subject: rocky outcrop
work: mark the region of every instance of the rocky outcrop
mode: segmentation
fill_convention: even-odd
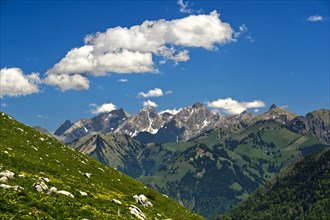
[[[330,144],[330,110],[321,109],[321,110],[316,111],[309,113],[305,116],[301,116],[297,117],[290,122],[289,126],[297,132],[304,134],[308,133],[309,132],[311,133],[320,140],[327,144]]]
[[[146,218],[145,214],[137,207],[133,205],[129,205],[131,206],[128,206],[128,210],[129,209],[131,214],[135,217],[141,220],[145,220]]]
[[[132,137],[133,137],[140,133],[141,132],[148,132],[152,134],[154,134],[158,132],[159,128],[160,128],[172,117],[167,114],[164,116],[160,114],[157,113],[154,107],[149,106],[144,108],[136,114],[135,115],[130,117],[118,127],[115,131],[115,133],[124,134],[126,134]]]
[[[148,199],[145,195],[141,194],[139,195],[134,195],[133,198],[134,198],[136,202],[145,207],[152,207],[153,205]]]

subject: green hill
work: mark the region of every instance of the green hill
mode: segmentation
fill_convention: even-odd
[[[181,153],[155,174],[150,176],[142,176],[137,179],[149,185],[179,201],[187,207],[207,218],[211,218],[232,208],[260,186],[280,172],[287,164],[305,154],[316,151],[327,146],[309,133],[302,134],[291,131],[287,126],[275,121],[270,120],[266,121],[260,121],[246,128],[238,126],[226,129],[221,128],[212,130],[186,143],[177,143],[165,144],[163,148]]]
[[[278,176],[273,180],[268,182],[265,186],[260,188],[251,196],[245,201],[236,207],[230,212],[217,219],[330,219],[330,149],[309,155],[299,160],[286,169],[283,173]]]
[[[202,219],[201,217],[186,209],[178,203],[171,200],[139,182],[97,161],[62,144],[46,135],[39,132],[32,128],[18,122],[4,113],[0,113],[0,211],[1,219],[136,219],[162,219],[166,218],[175,219]],[[140,196],[139,202],[132,197],[142,194],[147,197]]]

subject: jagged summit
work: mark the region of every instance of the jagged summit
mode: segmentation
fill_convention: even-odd
[[[59,128],[53,133],[58,136],[59,136],[63,134],[66,130],[70,128],[73,124],[70,120],[66,120],[63,124],[61,124]]]
[[[269,109],[275,109],[279,107],[274,104],[272,104]]]
[[[211,110],[201,103],[197,102],[192,105],[178,109],[169,109],[161,111],[158,113],[154,107],[150,106],[145,107],[135,114],[131,115],[121,109],[114,110],[110,112],[102,113],[90,119],[81,119],[74,123],[67,121],[60,126],[55,132],[60,138],[62,142],[67,143],[84,136],[95,132],[100,133],[113,132],[117,134],[124,134],[133,137],[139,136],[138,139],[143,142],[144,138],[140,139],[139,133],[144,133],[142,137],[148,136],[147,140],[150,141],[163,143],[188,140],[206,131],[216,127],[226,127],[238,124],[248,124],[266,120],[274,120],[283,124],[289,125],[292,120],[298,116],[286,109],[274,104],[270,106],[269,110],[261,114],[255,116],[250,112],[246,110],[236,115],[221,115],[217,112]],[[328,116],[326,110],[322,111],[321,110],[314,113],[310,113],[307,118],[326,118]],[[320,134],[324,138],[327,134]]]
[[[198,102],[195,103],[191,106],[196,109],[203,108],[204,108],[206,107],[202,104]]]

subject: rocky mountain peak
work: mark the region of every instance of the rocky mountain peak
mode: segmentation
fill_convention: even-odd
[[[279,107],[274,104],[273,103],[270,107],[270,109],[275,109]]]
[[[206,107],[202,104],[198,102],[197,102],[193,104],[192,107],[193,108],[197,109],[204,108]]]
[[[281,123],[286,124],[290,122],[290,120],[291,120],[298,116],[298,115],[287,110],[281,107],[279,107],[274,104],[271,106],[268,111],[262,114],[256,116],[253,120],[254,122],[264,120],[274,120]]]
[[[73,124],[70,120],[66,120],[63,124],[61,124],[59,128],[54,132],[54,134],[59,136],[61,135],[73,125]]]
[[[139,111],[139,113],[142,112],[156,112],[155,108],[152,106],[147,106],[145,107]]]

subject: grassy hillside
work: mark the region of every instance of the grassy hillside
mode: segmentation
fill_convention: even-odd
[[[261,188],[244,202],[236,207],[231,212],[217,218],[220,219],[297,219],[330,219],[330,149],[304,157],[299,160],[288,168],[280,175]]]
[[[173,201],[114,169],[104,165],[87,156],[72,149],[41,133],[30,127],[23,125],[4,113],[0,113],[0,182],[0,211],[2,219],[129,219],[135,219],[128,207],[136,206],[143,212],[147,219],[161,219],[165,218],[178,219],[203,219],[197,215],[186,209],[178,203]],[[33,185],[42,182],[49,187],[55,187],[58,191],[63,190],[72,194],[72,197],[58,193],[48,194],[49,190],[37,191]],[[154,206],[148,208],[141,205],[132,198],[135,195],[144,194]],[[9,178],[3,178],[9,173]]]

